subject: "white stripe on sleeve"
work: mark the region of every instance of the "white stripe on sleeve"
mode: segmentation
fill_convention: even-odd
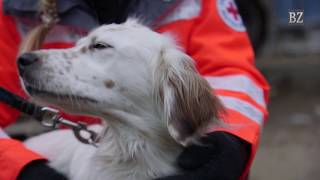
[[[0,128],[0,138],[9,138],[9,136],[5,133],[3,129]]]
[[[229,75],[227,76],[218,76],[220,77],[214,76],[216,77],[210,76],[206,76],[204,77],[208,82],[213,89],[222,89],[240,92],[246,94],[254,100],[260,105],[263,107],[267,107],[264,99],[263,90],[259,87],[247,77],[243,75]]]
[[[224,96],[220,96],[220,94],[218,97],[226,108],[229,109],[234,110],[242,114],[250,119],[254,121],[260,125],[263,123],[263,118],[264,116],[262,112],[258,109],[249,103],[233,97]]]

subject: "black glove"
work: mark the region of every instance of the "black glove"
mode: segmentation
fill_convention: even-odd
[[[237,180],[241,176],[244,169],[246,165],[247,160],[250,154],[250,144],[244,141],[239,138],[227,133],[221,132],[214,132],[209,134],[200,141],[204,144],[202,145],[192,145],[186,148],[180,155],[177,160],[178,166],[185,171],[181,174],[162,178],[155,179],[158,180]]]
[[[55,170],[50,167],[46,164],[46,161],[40,160],[36,160],[38,161],[33,161],[25,166],[20,173],[17,179],[18,180],[68,180],[67,178],[59,173]]]

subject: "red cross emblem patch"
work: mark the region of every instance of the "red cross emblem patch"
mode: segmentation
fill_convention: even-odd
[[[237,31],[242,32],[246,30],[240,15],[236,5],[234,1],[232,0],[217,0],[217,9],[219,14],[221,18],[224,22],[227,25],[231,28]]]

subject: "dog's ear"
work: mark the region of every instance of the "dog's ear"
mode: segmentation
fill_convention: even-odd
[[[159,99],[162,103],[164,112],[164,117],[166,120],[169,133],[176,141],[183,145],[187,145],[192,142],[198,139],[204,129],[211,122],[217,121],[221,108],[222,107],[218,99],[212,94],[212,90],[205,79],[202,78],[196,70],[192,59],[181,51],[175,47],[171,48],[163,49],[161,54],[160,60],[156,67],[155,74],[156,80],[158,84],[158,92],[157,92]]]

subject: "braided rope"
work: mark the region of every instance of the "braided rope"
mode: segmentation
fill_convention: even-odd
[[[39,9],[41,15],[41,19],[42,23],[30,31],[23,40],[20,46],[19,53],[20,54],[26,53],[32,51],[40,49],[45,39],[45,38],[50,31],[59,20],[58,15],[57,5],[57,1],[55,0],[40,0],[40,4]]]
[[[40,3],[40,7],[41,19],[44,24],[48,27],[50,27],[57,23],[59,20],[58,15],[57,4],[56,0],[41,0]]]

